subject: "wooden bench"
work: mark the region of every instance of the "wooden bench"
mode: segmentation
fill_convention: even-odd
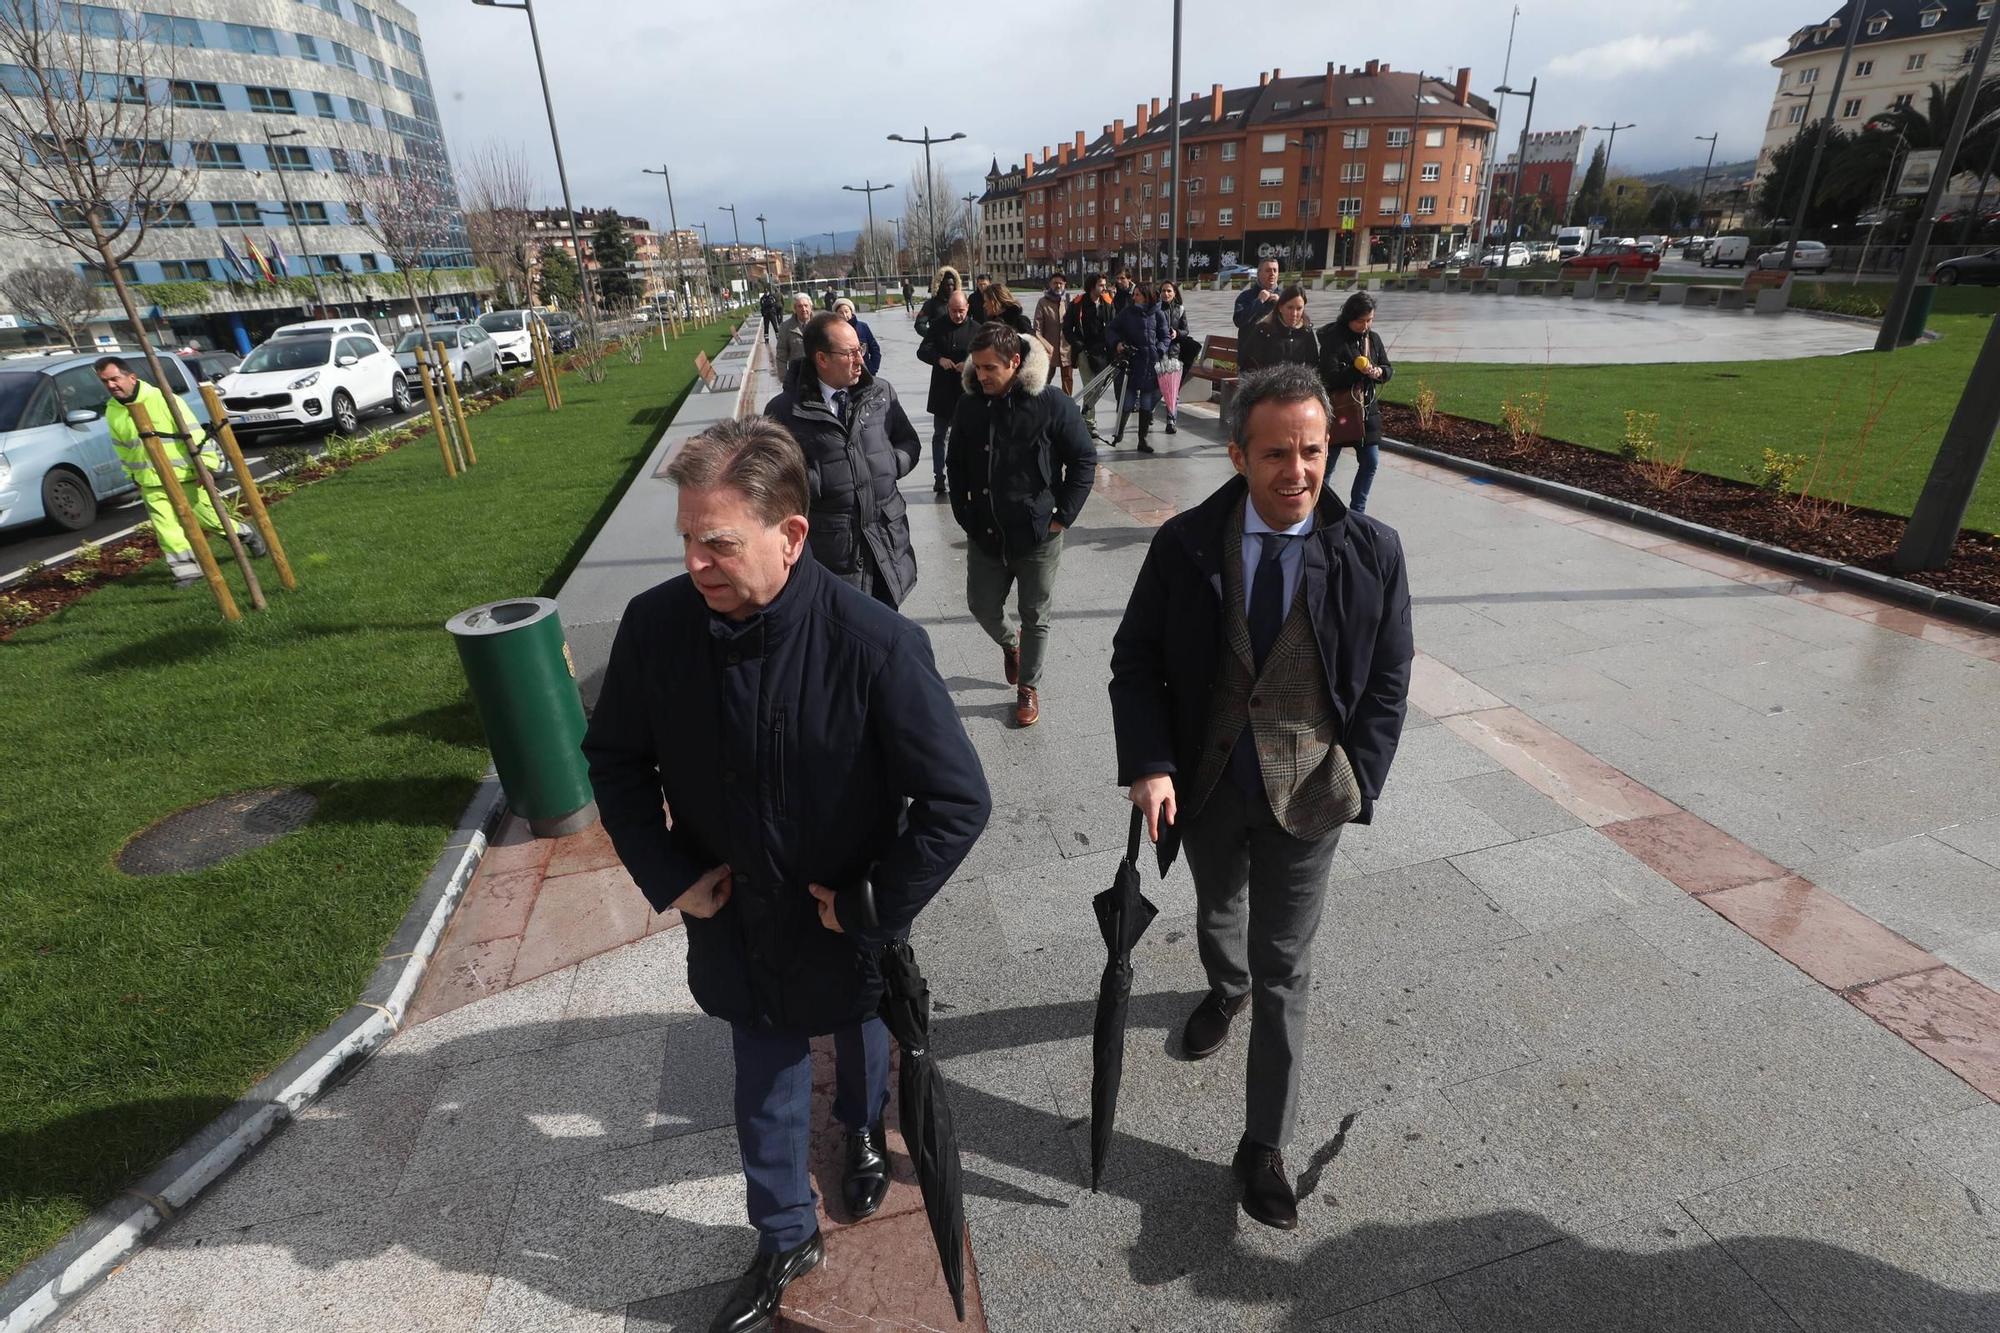
[[[1226,414],[1239,379],[1238,362],[1238,340],[1235,336],[1210,335],[1206,338],[1203,350],[1195,365],[1185,368],[1184,381],[1200,380],[1212,385],[1219,410]]]
[[[1593,266],[1581,265],[1565,265],[1560,269],[1557,284],[1558,293],[1565,289],[1576,299],[1594,299],[1600,280],[1600,270]]]
[[[704,352],[698,352],[695,362],[698,375],[703,383],[703,391],[714,393],[738,391],[741,387],[742,381],[740,375],[722,375]]]
[[[1754,302],[1755,314],[1782,313],[1789,304],[1790,289],[1789,274],[1779,269],[1757,269],[1747,274],[1741,286],[1746,298]]]
[[[1482,290],[1482,285],[1487,279],[1488,271],[1484,266],[1474,265],[1461,266],[1457,272],[1454,289],[1467,292],[1476,292]]]

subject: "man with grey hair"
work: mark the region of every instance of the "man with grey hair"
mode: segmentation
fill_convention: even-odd
[[[835,1115],[845,1130],[841,1194],[850,1219],[878,1210],[890,1179],[883,1125],[889,1055],[876,960],[883,943],[901,936],[966,856],[990,815],[988,785],[920,628],[807,558],[807,470],[798,446],[779,424],[762,417],[721,423],[684,444],[667,472],[679,490],[678,527],[688,572],[642,593],[625,609],[583,747],[604,826],[628,872],[655,911],[678,910],[687,933],[689,987],[702,1010],[732,1024],[737,1133],[758,1249],[711,1328],[736,1333],[768,1327],[788,1285],[824,1256],[810,1174],[811,1038],[832,1033],[837,1057]]]
[[[1331,862],[1344,824],[1369,822],[1395,754],[1404,718],[1412,655],[1411,608],[1400,541],[1390,528],[1347,507],[1325,486],[1330,400],[1312,368],[1286,364],[1243,376],[1229,418],[1229,456],[1238,475],[1201,503],[1164,523],[1151,544],[1113,643],[1111,692],[1119,776],[1168,855],[1184,840],[1196,888],[1198,949],[1210,989],[1184,1025],[1184,1055],[1200,1060],[1224,1045],[1233,1016],[1251,1006],[1244,1132],[1233,1163],[1246,1213],[1281,1230],[1297,1227],[1296,1198],[1281,1156],[1295,1128],[1313,942]]]
[[[792,363],[805,355],[804,330],[815,314],[812,297],[803,290],[793,296],[791,304],[792,314],[779,325],[773,362],[774,371],[781,381],[785,378]]]

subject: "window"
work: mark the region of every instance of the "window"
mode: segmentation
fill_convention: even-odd
[[[368,56],[371,77],[379,83],[388,83],[386,66],[381,60],[372,56]]]
[[[1416,211],[1418,215],[1434,214],[1437,210],[1437,197],[1433,195],[1423,195],[1418,198]]]
[[[339,0],[318,0],[319,7],[324,11],[337,16],[341,14]]]
[[[1393,161],[1384,164],[1381,179],[1386,183],[1401,182],[1405,177],[1405,163]]]
[[[1347,97],[1347,105],[1352,106],[1373,105],[1376,99],[1371,95],[1357,95]]]
[[[1428,182],[1438,182],[1441,178],[1441,163],[1422,163],[1421,170],[1421,180]]]
[[[285,171],[310,171],[312,167],[310,152],[307,148],[293,145],[278,145],[274,144],[267,147],[272,165],[275,169]]]
[[[186,228],[194,226],[194,221],[186,204],[182,203],[150,206],[148,220],[150,226],[173,229],[178,228]]]
[[[1189,195],[1196,195],[1204,192],[1204,178],[1195,177],[1184,181],[1184,192]]]
[[[371,11],[356,3],[353,7],[353,20],[356,25],[372,33],[376,31],[374,17]]]
[[[1259,178],[1259,188],[1279,188],[1283,186],[1285,177],[1284,168],[1280,167],[1266,167],[1260,169]]]
[[[261,55],[278,55],[278,48],[275,34],[271,29],[260,26],[230,23],[225,25],[231,50],[239,53]]]
[[[340,274],[346,271],[340,256],[336,254],[324,254],[309,257],[309,270],[322,274]]]
[[[1410,131],[1406,129],[1392,129],[1387,132],[1386,145],[1392,149],[1408,147],[1410,138]]]
[[[245,166],[240,147],[234,144],[225,144],[209,142],[195,142],[192,146],[194,164],[199,168],[217,170],[244,170]]]
[[[1286,135],[1281,132],[1262,135],[1262,151],[1266,153],[1283,152],[1286,146]]]
[[[317,202],[295,202],[286,206],[291,221],[303,226],[330,225],[326,204]]]
[[[1820,70],[1815,67],[1801,70],[1798,75],[1798,81],[1801,86],[1814,84],[1818,81]]]
[[[337,119],[337,112],[332,98],[327,94],[319,92],[312,93],[316,113],[320,118],[331,119]]]
[[[1385,195],[1378,198],[1378,213],[1382,215],[1393,215],[1398,211],[1399,195]]]
[[[118,140],[115,146],[115,158],[122,165],[129,166],[167,164],[172,160],[166,142],[155,141]]]
[[[1218,193],[1227,194],[1235,192],[1235,175],[1224,175],[1219,178],[1218,185]]]
[[[1804,119],[1804,106],[1794,103],[1787,110],[1786,123],[1790,125],[1799,125]]]
[[[1366,180],[1367,164],[1363,162],[1343,163],[1341,168],[1340,179],[1342,183],[1357,183]]]
[[[84,275],[102,287],[111,285],[110,274],[99,264],[84,264]],[[127,282],[135,283],[139,281],[137,266],[131,262],[124,262],[119,265],[120,272]],[[64,375],[80,374],[83,368],[79,368]],[[150,374],[143,377],[150,380]]]
[[[1441,148],[1445,146],[1445,130],[1440,128],[1426,130],[1424,136],[1424,146],[1430,148]]]
[[[1153,154],[1149,152],[1142,155],[1140,169],[1146,172],[1150,172],[1153,166]]]
[[[1914,93],[1903,93],[1895,96],[1890,103],[1891,109],[1898,109],[1909,108],[1913,103]]]
[[[1204,160],[1206,155],[1206,149],[1204,145],[1192,145],[1187,148],[1187,161],[1196,162]]]
[[[359,256],[361,272],[370,273],[381,271],[378,256],[372,253],[364,253]]]
[[[1871,76],[1875,67],[1872,59],[1857,61],[1853,71],[1853,76],[1859,78]]]
[[[88,96],[92,99],[124,104],[145,105],[149,100],[146,80],[142,77],[130,75],[121,76],[109,73],[88,73],[83,76]],[[51,88],[67,86],[61,74],[51,70],[46,77]]]
[[[372,126],[372,122],[368,105],[362,101],[351,97],[346,100],[350,118],[360,124]]]
[[[264,225],[259,206],[255,201],[216,201],[212,206],[217,226],[260,227]]]
[[[1906,58],[1905,72],[1916,72],[1921,70],[1925,67],[1926,59],[1926,53],[1913,53]]]
[[[1237,159],[1239,145],[1234,142],[1227,142],[1221,145],[1221,161],[1233,161]]]
[[[1282,206],[1280,201],[1272,200],[1268,201],[1259,201],[1257,215],[1259,219],[1270,219],[1282,217]]]
[[[294,34],[299,56],[303,59],[317,63],[321,62],[321,57],[316,39],[306,34]]]
[[[121,35],[120,17],[116,11],[102,6],[63,4],[60,8],[60,22],[64,30],[84,36],[116,41]]]
[[[1851,119],[1860,115],[1862,104],[1862,98],[1850,98],[1843,102],[1841,113],[1842,118]]]
[[[1869,36],[1878,36],[1885,32],[1888,26],[1888,20],[1884,18],[1874,18],[1868,22],[1866,30]]]
[[[1153,197],[1153,186],[1151,182],[1147,182],[1142,187],[1142,198],[1150,201]]]
[[[176,108],[221,110],[224,106],[218,86],[213,83],[172,80],[169,85],[171,101]]]
[[[1199,226],[1202,224],[1204,216],[1203,212],[1199,210],[1190,210],[1186,216],[1187,225],[1191,227]]]
[[[351,48],[339,42],[332,42],[332,48],[336,64],[345,69],[352,71],[357,71],[355,55]]]
[[[296,110],[290,90],[255,86],[246,87],[251,111],[265,114],[296,115]]]
[[[1927,29],[1935,27],[1940,17],[1940,11],[1932,10],[1923,13],[1920,17],[1920,24],[1922,28]]]
[[[199,23],[192,19],[146,12],[142,17],[142,31],[147,40],[156,44],[169,45],[191,48],[204,48],[205,44]]]
[[[421,46],[418,36],[411,30],[398,26],[398,35],[402,46],[407,50],[413,53],[421,53]]]
[[[1341,145],[1343,149],[1351,151],[1365,149],[1369,146],[1369,130],[1365,128],[1342,130]]]
[[[213,280],[212,266],[208,260],[186,260],[182,261],[164,260],[160,264],[163,281],[208,281]]]
[[[1341,197],[1337,202],[1337,211],[1343,216],[1354,216],[1359,214],[1363,207],[1363,200],[1359,197]]]
[[[1217,213],[1217,220],[1220,227],[1227,228],[1233,226],[1234,218],[1234,208],[1220,208]]]

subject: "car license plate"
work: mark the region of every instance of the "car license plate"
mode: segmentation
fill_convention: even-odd
[[[276,421],[281,419],[281,414],[273,411],[253,411],[240,414],[237,419],[245,423],[255,423]]]

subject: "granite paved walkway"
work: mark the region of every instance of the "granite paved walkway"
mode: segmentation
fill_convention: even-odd
[[[1292,1166],[1305,1196],[1301,1231],[1280,1236],[1241,1219],[1226,1174],[1239,1128],[1243,1040],[1200,1065],[1175,1058],[1177,1027],[1200,989],[1186,870],[1148,888],[1163,911],[1141,948],[1121,1131],[1104,1193],[1086,1189],[1090,998],[1101,959],[1085,900],[1110,879],[1124,831],[1104,685],[1109,638],[1152,527],[1225,475],[1213,420],[1194,408],[1157,458],[1115,455],[1066,553],[1041,725],[1015,732],[997,654],[962,609],[963,554],[927,487],[910,488],[921,581],[905,611],[926,626],[996,793],[993,825],[914,935],[941,1002],[939,1033],[965,1143],[971,1240],[986,1325],[997,1330],[1981,1330],[2000,1321],[2000,808],[1995,785],[2000,643],[1417,466],[1385,465],[1373,506],[1407,541],[1421,650],[1409,730],[1376,823],[1343,839],[1318,947],[1308,1072]],[[65,1327],[92,1329],[700,1330],[750,1247],[730,1121],[725,1033],[686,999],[682,932],[646,915],[598,836],[536,845],[511,835],[489,858],[405,1032],[77,1307]],[[793,1289],[790,1327],[949,1328],[906,1183],[881,1219],[831,1236],[827,1269]],[[906,316],[884,311],[874,325],[906,400],[924,396]]]

